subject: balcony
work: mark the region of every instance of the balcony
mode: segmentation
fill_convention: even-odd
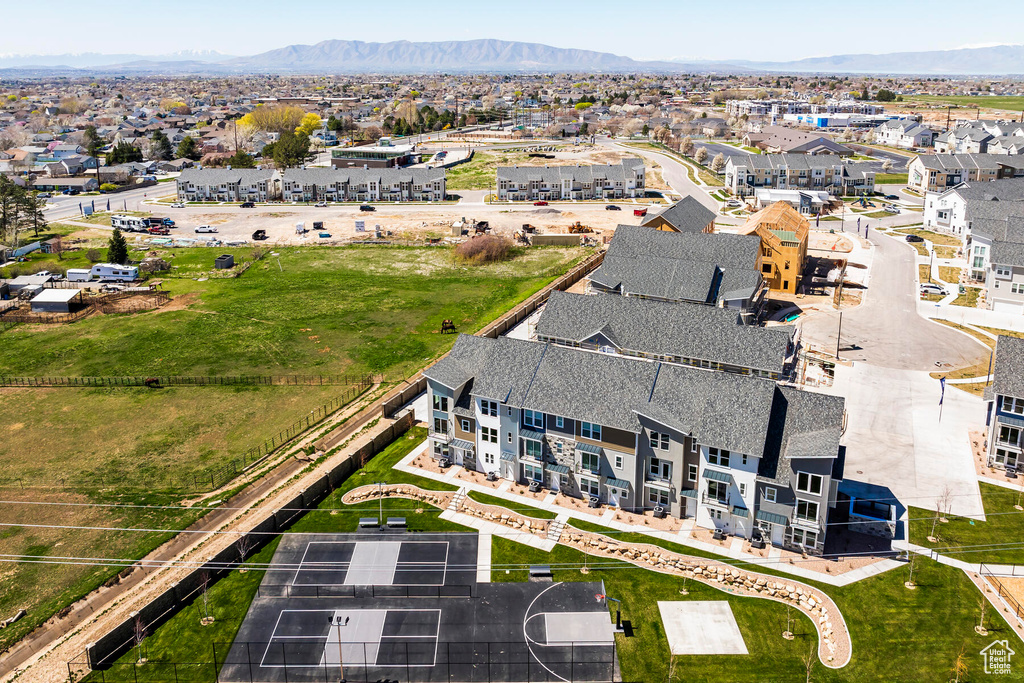
[[[714,507],[718,507],[724,509],[729,509],[728,498],[723,498],[711,497],[706,492],[701,494],[701,500],[702,504]]]
[[[820,531],[821,528],[818,520],[794,515],[791,522],[792,526],[814,531]]]
[[[453,431],[451,427],[446,431],[438,431],[431,427],[428,432],[428,437],[437,441],[447,444],[451,442],[453,438]]]

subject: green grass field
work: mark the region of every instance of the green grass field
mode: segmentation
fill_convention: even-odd
[[[906,97],[907,101],[898,105],[906,108],[908,102],[919,102],[929,104],[949,105],[956,107],[979,107],[989,109],[997,109],[1019,113],[1024,107],[1024,96],[945,96],[916,95]]]
[[[909,508],[911,542],[916,544],[935,549],[943,554],[971,563],[1024,564],[1024,549],[1021,545],[1024,538],[1024,513],[1012,507],[1020,501],[1024,505],[1024,499],[1018,491],[981,482],[979,485],[986,517],[985,521],[972,520],[968,518],[950,516],[948,523],[934,523],[935,544],[926,539],[932,533],[935,511],[913,507]]]
[[[907,184],[908,178],[908,173],[877,173],[875,176],[875,181],[876,185],[891,184],[899,184],[903,185]]]
[[[844,587],[816,586],[836,600],[853,635],[854,651],[850,665],[838,670],[827,669],[816,658],[816,632],[811,622],[797,611],[789,611],[793,623],[787,623],[787,607],[774,602],[725,594],[707,585],[605,560],[598,569],[577,550],[558,545],[550,554],[495,535],[492,540],[493,581],[526,581],[529,564],[551,564],[555,581],[601,581],[607,594],[622,600],[622,615],[631,627],[632,637],[616,636],[623,681],[653,681],[725,683],[807,680],[806,656],[813,651],[810,680],[828,682],[891,681],[895,682],[944,681],[962,647],[971,680],[983,680],[980,650],[993,640],[1007,638],[1014,649],[1024,645],[990,608],[984,621],[990,635],[981,637],[972,630],[980,616],[981,596],[961,571],[920,558],[915,561],[914,580],[919,587],[912,592],[903,586],[910,570],[905,567]],[[208,662],[187,680],[202,683],[214,681],[211,642],[228,643],[235,636],[261,576],[257,570],[243,574],[236,571],[209,590],[209,609],[216,622],[201,627],[202,601],[198,599],[149,636],[142,647],[149,663],[134,669],[135,652],[127,653],[113,669],[104,673],[103,680],[145,683],[160,680],[167,662]],[[680,600],[728,601],[750,654],[746,656],[670,656],[657,602]],[[389,469],[424,438],[422,428],[398,440],[293,527],[294,532],[342,532],[354,530],[359,516],[376,516],[378,507],[375,501],[341,509],[340,494],[366,482],[403,480],[437,489],[440,485]],[[437,518],[438,510],[403,499],[385,501],[385,512],[406,515],[411,528],[427,531],[462,530]],[[272,542],[251,561],[268,562],[275,547]],[[706,555],[659,540],[656,544],[696,555]],[[620,541],[649,540],[637,534],[621,534]],[[780,636],[788,625],[797,637],[790,642]],[[580,522],[579,527],[606,532],[601,526]],[[586,575],[578,569],[585,564],[592,568]],[[776,574],[769,564],[762,571]]]

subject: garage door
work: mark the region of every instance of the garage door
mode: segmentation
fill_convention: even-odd
[[[1022,306],[1020,302],[1000,300],[994,300],[993,305],[993,312],[1003,313],[1020,314],[1022,313]]]

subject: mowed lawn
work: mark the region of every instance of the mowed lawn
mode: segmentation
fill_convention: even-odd
[[[523,249],[515,259],[499,264],[472,267],[455,263],[448,248],[403,248],[351,247],[281,249],[278,256],[268,256],[239,278],[198,280],[221,249],[178,250],[168,257],[176,277],[164,278],[164,286],[178,300],[166,309],[127,317],[92,317],[64,327],[19,327],[4,334],[0,350],[0,367],[9,375],[160,375],[311,374],[385,372],[408,375],[453,344],[454,336],[438,334],[443,319],[453,319],[459,332],[475,332],[582,259],[583,249]]]
[[[962,649],[971,681],[984,679],[979,651],[994,639],[1009,639],[1012,649],[1024,646],[997,614],[989,608],[985,621],[989,636],[976,635],[982,596],[961,571],[919,558],[915,570],[916,591],[906,590],[907,566],[845,587],[816,586],[835,599],[853,635],[854,653],[851,663],[839,671],[825,668],[816,658],[817,635],[812,622],[797,611],[768,600],[727,595],[707,585],[604,559],[588,558],[589,574],[580,573],[585,557],[575,549],[558,545],[550,554],[497,536],[492,538],[492,581],[526,581],[529,564],[551,564],[556,581],[603,581],[605,593],[622,601],[622,618],[630,623],[632,636],[616,636],[622,680],[725,683],[806,680],[806,658],[812,654],[811,681],[891,681],[895,682],[944,681]],[[220,653],[235,636],[261,577],[257,571],[244,574],[234,572],[210,590],[209,612],[217,618],[213,625],[201,627],[202,601],[197,599],[151,635],[143,648],[149,662],[134,671],[135,652],[124,655],[113,670],[104,672],[104,680],[138,682],[165,680],[166,662],[208,662],[205,666],[187,667],[196,683],[214,680],[212,641]],[[657,602],[679,600],[728,601],[750,654],[744,656],[670,656]],[[406,481],[437,489],[446,487],[389,468],[424,439],[424,429],[415,429],[390,446],[293,527],[294,532],[353,532],[359,517],[377,515],[376,500],[350,507],[340,503],[341,494],[357,485],[379,481]],[[411,529],[423,531],[454,531],[463,529],[437,518],[439,510],[415,501],[397,499],[385,501],[384,514],[406,515]],[[252,561],[269,562],[276,540]],[[796,637],[791,642],[780,637],[788,625]],[[769,564],[763,571],[778,574]]]
[[[934,549],[941,553],[969,563],[1012,564],[1024,564],[1024,512],[1015,509],[1014,504],[1024,504],[1024,495],[1019,491],[981,482],[979,485],[986,517],[985,521],[951,516],[946,523],[939,522],[933,523],[936,516],[934,511],[913,507],[909,508],[911,543]],[[927,537],[933,533],[936,543],[930,542]]]
[[[1016,112],[1020,112],[1024,107],[1024,96],[951,96],[913,95],[906,98],[908,102],[920,102],[924,103],[948,105],[960,107],[971,107],[975,106],[988,109],[998,109]],[[897,106],[907,107],[907,103],[901,103]]]

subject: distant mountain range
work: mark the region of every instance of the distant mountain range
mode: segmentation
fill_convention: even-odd
[[[855,54],[810,58],[786,62],[732,61],[641,61],[624,56],[589,50],[558,48],[542,44],[488,39],[461,41],[429,42],[398,41],[379,43],[330,39],[313,45],[292,45],[251,56],[233,57],[210,51],[186,51],[165,55],[109,54],[89,53],[40,56],[0,55],[0,70],[35,75],[58,73],[209,74],[277,73],[335,73],[538,72],[692,72],[742,73],[751,72],[790,73],[798,72],[957,75],[1024,75],[1024,45],[1011,45],[938,51],[892,53],[883,55]]]

